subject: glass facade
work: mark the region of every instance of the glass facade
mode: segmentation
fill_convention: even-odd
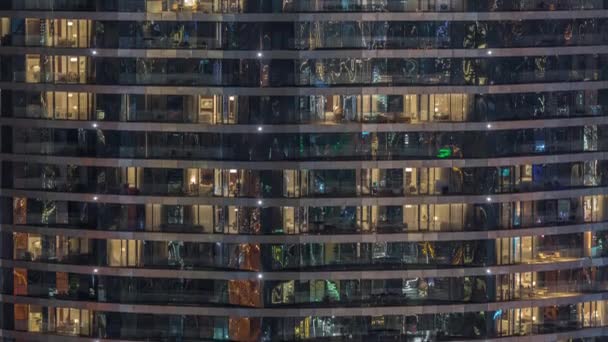
[[[0,2],[0,335],[2,341],[311,341],[445,341],[538,339],[545,341],[604,341],[608,333],[608,1],[602,0],[8,0]]]

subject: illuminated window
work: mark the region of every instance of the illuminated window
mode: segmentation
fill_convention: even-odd
[[[108,257],[108,266],[139,266],[142,252],[142,241],[138,240],[118,240],[112,239],[107,241]]]

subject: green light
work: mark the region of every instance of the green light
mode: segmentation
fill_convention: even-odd
[[[442,148],[438,150],[437,157],[439,158],[443,158],[441,159],[447,158],[452,156],[452,150],[449,148]]]

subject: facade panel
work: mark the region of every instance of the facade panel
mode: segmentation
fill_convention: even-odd
[[[393,0],[16,0],[0,2],[0,335],[3,341],[279,341],[302,340],[352,341],[603,340],[608,334],[608,4],[605,0],[540,1]]]

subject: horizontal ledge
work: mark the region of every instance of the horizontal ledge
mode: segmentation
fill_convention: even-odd
[[[136,167],[159,168],[209,168],[232,169],[267,170],[299,169],[318,170],[352,169],[363,168],[374,168],[383,169],[413,167],[493,167],[532,164],[539,164],[562,163],[598,160],[608,160],[608,152],[574,152],[576,153],[553,154],[471,159],[430,159],[384,160],[376,161],[372,160],[334,161],[329,160],[317,161],[232,161],[210,160],[189,160],[110,158],[82,157],[70,157],[46,155],[20,154],[0,153],[0,160],[18,162],[30,162],[63,165],[95,166],[102,167]]]
[[[510,20],[582,19],[608,17],[608,10],[603,9],[587,10],[533,11],[472,12],[338,12],[334,11],[320,12],[243,13],[223,14],[211,14],[199,12],[164,12],[158,13],[136,12],[107,12],[85,11],[62,11],[8,10],[0,11],[0,16],[19,18],[38,18],[79,19],[128,21],[204,21],[211,22],[220,21],[265,22],[320,21],[379,21],[388,20],[411,21],[487,21]]]
[[[543,191],[502,194],[480,195],[436,195],[430,196],[426,195],[393,197],[350,197],[338,198],[334,197],[312,198],[265,198],[261,199],[253,198],[209,197],[189,197],[130,195],[116,195],[85,193],[51,192],[35,190],[0,189],[0,196],[35,198],[50,200],[107,203],[138,204],[147,204],[152,203],[170,205],[226,205],[252,207],[279,207],[283,206],[298,207],[312,207],[320,205],[327,206],[363,206],[369,205],[398,206],[408,204],[440,204],[463,203],[499,203],[525,200],[527,201],[557,199],[608,194],[608,186],[606,187],[594,187],[565,190]]]
[[[592,258],[586,257],[566,261],[525,264],[502,265],[482,267],[456,267],[420,269],[372,270],[342,271],[338,270],[290,271],[271,271],[263,272],[264,281],[313,280],[341,280],[364,279],[394,279],[407,278],[487,276],[489,274],[504,274],[530,272],[538,272],[573,269],[595,266],[599,267],[608,265],[608,258]],[[220,280],[259,280],[258,272],[238,270],[191,270],[148,268],[135,268],[49,263],[0,259],[0,267],[12,267],[49,272],[65,272],[83,274],[94,274],[106,276],[133,277],[164,278],[209,279]]]
[[[374,243],[399,242],[450,241],[487,240],[491,239],[526,236],[555,235],[602,231],[608,230],[607,221],[601,222],[561,225],[478,231],[431,231],[423,232],[417,231],[398,233],[368,233],[338,234],[261,235],[203,233],[179,233],[156,231],[126,231],[68,228],[57,226],[44,226],[22,225],[0,224],[0,232],[21,232],[33,234],[56,235],[94,239],[118,239],[156,241],[178,241],[211,243],[218,242],[225,243],[294,244],[317,243]]]
[[[508,47],[497,47],[478,49],[449,48],[441,49],[427,49],[423,48],[413,49],[390,49],[346,48],[342,49],[334,48],[329,48],[305,50],[263,50],[263,59],[296,59],[319,58],[334,58],[338,55],[342,58],[485,58],[531,56],[579,55],[586,54],[608,54],[608,45],[579,45],[577,46]],[[230,50],[193,48],[189,49],[159,48],[76,48],[25,46],[3,46],[0,50],[0,55],[39,54],[78,56],[89,56],[99,58],[186,58],[237,59],[258,59],[259,50]]]
[[[579,338],[600,337],[608,336],[608,325],[603,327],[585,328],[555,333],[541,334],[534,334],[523,336],[515,336],[491,338],[484,339],[485,342],[549,342],[566,340]],[[466,341],[469,342],[472,340],[453,340],[453,342],[462,342]]]
[[[594,327],[592,328],[584,328],[560,332],[558,333],[534,334],[523,336],[519,336],[488,338],[483,340],[487,342],[548,342],[578,338],[603,337],[608,335],[608,327]],[[50,333],[38,333],[21,331],[7,330],[4,329],[0,331],[0,337],[20,340],[32,342],[122,342],[141,342],[141,341],[118,339],[104,339],[79,336],[54,335]],[[453,342],[470,342],[470,340],[462,340],[454,339]]]
[[[16,127],[39,128],[92,129],[94,124],[96,129],[107,130],[135,131],[183,132],[206,133],[240,133],[244,134],[291,133],[325,133],[394,132],[415,131],[420,132],[509,130],[536,128],[547,128],[570,127],[593,125],[608,125],[608,115],[606,116],[588,116],[561,118],[557,117],[539,119],[472,122],[432,122],[410,123],[355,123],[333,124],[296,124],[274,125],[241,124],[229,125],[216,125],[192,123],[133,122],[99,121],[38,119],[30,118],[0,118],[0,125]]]
[[[190,306],[168,306],[137,304],[121,304],[64,300],[23,297],[8,295],[0,295],[0,302],[36,305],[55,307],[65,307],[107,312],[138,313],[166,315],[166,314],[212,316],[251,317],[294,317],[317,316],[367,316],[390,315],[408,315],[463,312],[504,310],[527,307],[536,307],[573,304],[582,302],[604,300],[608,299],[608,293],[599,293],[595,294],[569,295],[561,297],[544,299],[522,300],[477,304],[466,304],[415,306],[397,306],[350,308],[245,308]]]
[[[72,336],[49,333],[40,333],[21,331],[2,329],[0,329],[0,337],[11,339],[15,339],[19,341],[38,342],[141,342],[141,340],[112,339],[87,337],[81,336]]]
[[[0,82],[0,89],[32,91],[54,91],[87,92],[103,94],[132,94],[165,95],[171,94],[180,95],[236,95],[259,96],[291,96],[352,94],[377,95],[416,94],[494,94],[563,91],[608,89],[608,81],[578,81],[570,82],[533,83],[496,85],[428,85],[380,86],[367,86],[361,85],[326,87],[296,86],[276,87],[263,87],[205,86],[201,85],[193,86],[129,85],[64,84],[9,82]]]
[[[593,327],[591,328],[584,328],[560,332],[558,333],[534,334],[523,336],[519,336],[488,338],[483,340],[487,342],[548,342],[578,338],[603,337],[608,335],[608,327]],[[0,337],[8,338],[32,342],[125,342],[140,342],[142,341],[119,339],[104,339],[79,336],[56,335],[49,333],[39,333],[1,329],[0,332]],[[454,339],[453,342],[470,342],[470,340],[462,340]]]

